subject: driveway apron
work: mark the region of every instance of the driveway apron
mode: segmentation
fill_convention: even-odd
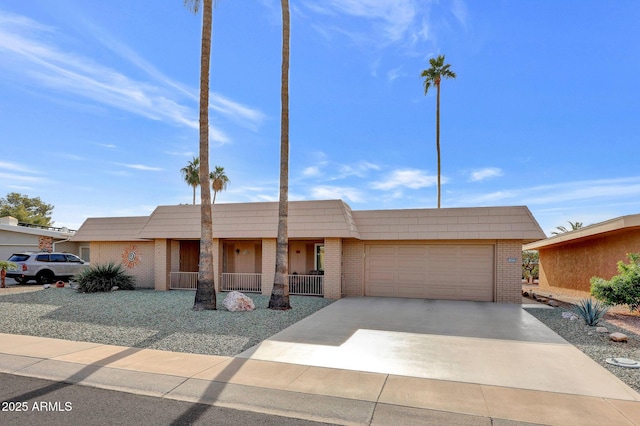
[[[242,353],[238,357],[312,366],[506,387],[628,400],[640,400],[640,395],[517,305],[476,302],[360,297],[341,299],[268,339],[261,344]]]

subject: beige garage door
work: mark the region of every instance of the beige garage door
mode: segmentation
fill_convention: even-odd
[[[365,295],[370,296],[440,299],[457,300],[494,301],[494,245],[389,245],[365,245]]]

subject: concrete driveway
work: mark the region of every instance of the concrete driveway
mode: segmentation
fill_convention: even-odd
[[[476,302],[361,297],[341,299],[238,356],[242,358],[385,374],[578,395],[640,401],[640,395],[517,305]]]

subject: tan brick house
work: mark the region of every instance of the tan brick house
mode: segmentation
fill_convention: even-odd
[[[543,232],[526,206],[352,211],[342,200],[289,202],[289,278],[291,294],[320,295],[333,299],[345,296],[374,296],[469,300],[521,303],[521,244],[545,238]],[[123,218],[89,218],[73,237],[73,241],[90,243],[92,263],[121,262],[137,277],[139,286],[164,290],[195,287],[200,235],[200,206],[196,205],[158,206],[150,216]],[[217,289],[251,291],[270,294],[274,276],[278,211],[276,203],[238,203],[213,205],[214,265]]]
[[[583,296],[590,292],[590,280],[594,275],[608,280],[617,273],[616,263],[621,260],[628,262],[627,253],[640,252],[640,213],[617,218],[595,224],[525,245],[524,250],[539,250],[539,287],[551,291],[557,288],[569,293]]]

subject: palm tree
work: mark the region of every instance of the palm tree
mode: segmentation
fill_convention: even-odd
[[[274,284],[268,307],[269,309],[284,310],[290,310],[288,276],[288,174],[289,152],[289,61],[290,27],[289,0],[281,0],[282,16],[282,55],[281,78],[281,136],[280,159],[280,183],[276,258],[276,267],[274,279]]]
[[[450,70],[450,64],[444,64],[445,59],[445,55],[440,55],[436,58],[431,58],[429,61],[431,67],[422,71],[421,75],[424,79],[424,94],[426,95],[432,84],[436,87],[437,91],[436,125],[436,137],[437,159],[437,174],[438,194],[437,207],[441,208],[441,167],[440,144],[440,89],[442,77],[456,79],[456,74]]]
[[[195,156],[192,161],[189,161],[188,165],[182,168],[181,172],[187,184],[193,188],[193,203],[195,206],[196,200],[196,189],[199,184],[199,169],[200,171],[199,158]]]
[[[229,182],[229,178],[225,175],[224,167],[219,166],[215,166],[215,171],[211,172],[209,176],[214,194],[212,204],[216,204],[215,203],[217,193],[221,191],[226,189]]]
[[[200,96],[199,109],[199,157],[200,161],[199,180],[201,191],[201,235],[198,279],[193,310],[216,310],[216,298],[213,262],[213,242],[211,198],[209,182],[209,119],[208,115],[209,103],[209,83],[213,9],[213,0],[202,0],[203,8],[203,18],[201,42]],[[184,4],[197,14],[200,6],[200,0],[184,0]]]
[[[577,221],[574,223],[570,221],[567,222],[569,223],[571,229],[567,229],[567,228],[563,226],[559,226],[555,228],[560,232],[555,231],[550,234],[554,235],[559,235],[559,234],[568,232],[573,231],[579,229],[583,227],[583,223],[581,222],[577,222]]]

